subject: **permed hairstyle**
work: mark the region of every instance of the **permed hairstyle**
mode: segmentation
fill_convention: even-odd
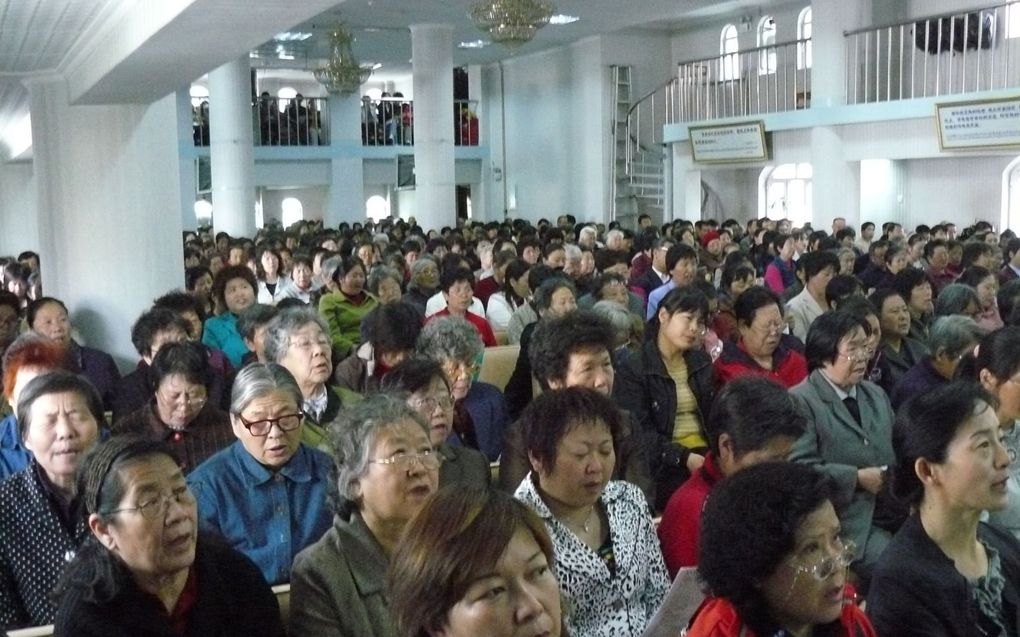
[[[534,375],[544,390],[548,389],[549,381],[564,381],[568,372],[571,355],[581,352],[599,352],[604,351],[611,355],[614,349],[615,335],[613,328],[605,318],[590,310],[579,310],[560,317],[549,317],[539,321],[532,334],[527,354]]]
[[[530,457],[542,465],[547,472],[555,469],[558,446],[568,433],[578,426],[601,424],[607,428],[613,441],[613,446],[616,451],[621,434],[622,425],[619,410],[611,399],[591,389],[574,387],[542,393],[527,405],[520,418],[520,422],[524,443]]]
[[[719,436],[724,433],[729,434],[732,441],[734,453],[737,457],[762,448],[774,438],[784,436],[798,439],[806,428],[806,420],[797,407],[791,394],[781,385],[769,379],[755,375],[747,375],[738,377],[726,383],[717,395],[705,424],[705,428],[710,449],[715,455],[719,455]]]

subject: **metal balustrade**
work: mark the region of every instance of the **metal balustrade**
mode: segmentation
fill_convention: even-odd
[[[1020,2],[1011,2],[958,13],[938,15],[911,21],[845,32],[846,62],[846,103],[857,104],[931,97],[1020,87]]]
[[[253,142],[257,146],[326,146],[330,144],[328,98],[277,98],[262,96],[253,101],[252,108]],[[208,101],[203,101],[197,108],[193,108],[193,131],[195,146],[209,146],[209,130]]]
[[[362,144],[366,146],[414,145],[414,109],[413,100],[397,97],[387,97],[376,99],[365,96],[362,100],[361,124]],[[454,100],[453,122],[455,146],[479,146],[479,124],[477,114],[477,100]]]

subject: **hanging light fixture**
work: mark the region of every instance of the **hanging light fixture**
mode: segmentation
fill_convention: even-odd
[[[343,23],[338,22],[331,29],[328,37],[331,44],[332,55],[326,65],[314,71],[314,76],[326,89],[331,94],[350,94],[358,92],[361,85],[368,79],[372,72],[372,67],[362,67],[354,57],[351,48],[353,38],[350,32],[344,27]]]
[[[553,4],[537,0],[490,0],[472,8],[471,17],[477,28],[488,33],[492,41],[502,44],[510,48],[515,48],[533,39],[538,29],[548,24],[554,10]]]

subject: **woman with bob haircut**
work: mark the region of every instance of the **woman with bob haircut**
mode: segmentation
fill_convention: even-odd
[[[880,635],[902,637],[942,635],[965,637],[988,635],[1015,635],[1020,633],[1020,544],[1011,534],[980,521],[984,511],[1000,511],[1007,505],[1010,457],[995,410],[996,399],[976,383],[957,381],[915,396],[901,408],[893,434],[897,459],[892,482],[894,494],[911,505],[914,512],[892,540],[875,571],[868,600],[868,613]]]
[[[835,481],[838,494],[834,501],[844,532],[859,547],[853,569],[865,588],[872,568],[888,541],[889,533],[875,524],[876,503],[885,483],[885,468],[894,462],[891,437],[894,414],[885,392],[876,385],[864,379],[873,352],[870,348],[868,321],[841,311],[824,314],[813,322],[809,330],[805,352],[810,372],[807,379],[790,390],[807,421],[807,430],[794,446],[790,460],[812,465]]]
[[[842,539],[842,529],[832,501],[839,497],[828,478],[806,466],[789,463],[764,463],[745,469],[721,482],[708,500],[703,515],[698,570],[712,596],[698,609],[686,637],[821,637],[876,637],[865,614],[849,599],[847,568],[854,554],[853,542]]]
[[[477,488],[448,487],[440,490],[410,523],[394,555],[389,574],[389,592],[401,637],[497,637],[566,636],[560,590],[552,566],[555,560],[552,543],[543,523],[529,508],[502,492]]]
[[[195,496],[186,483],[173,451],[163,442],[127,434],[101,443],[84,461],[79,480],[89,532],[57,588],[59,603],[53,635],[81,637],[170,637],[174,636],[261,637],[283,637],[278,603],[255,564],[214,537],[199,534]]]
[[[202,336],[203,345],[222,350],[235,368],[241,367],[243,357],[249,351],[237,327],[238,315],[256,302],[258,285],[255,275],[250,269],[243,265],[233,265],[225,267],[217,273],[212,286],[212,294],[217,306],[224,310],[220,315],[206,319]]]
[[[532,470],[516,489],[514,496],[532,508],[544,522],[554,543],[556,574],[571,605],[566,622],[572,637],[639,637],[661,604],[670,585],[644,493],[634,484],[612,479],[622,427],[620,411],[609,398],[590,388],[574,387],[542,393],[526,409],[520,421]]]

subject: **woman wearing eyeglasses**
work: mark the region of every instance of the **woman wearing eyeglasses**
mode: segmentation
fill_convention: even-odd
[[[791,463],[766,463],[749,467],[719,483],[708,500],[703,514],[698,570],[712,596],[700,607],[686,633],[687,637],[806,637],[810,635],[832,637],[875,637],[875,632],[864,613],[853,603],[847,584],[849,564],[854,557],[854,542],[843,539],[843,529],[832,502],[840,497],[828,478],[808,467]]]
[[[886,393],[876,385],[864,379],[872,352],[869,346],[869,325],[866,319],[841,311],[833,311],[822,315],[813,322],[808,333],[805,352],[810,373],[807,379],[790,390],[807,421],[807,431],[793,447],[789,459],[811,465],[835,481],[838,496],[833,500],[846,538],[854,541],[859,551],[852,568],[865,590],[872,570],[889,539],[889,532],[878,525],[877,520],[890,521],[899,514],[895,506],[886,507],[885,469],[895,461],[892,446],[893,411]],[[881,515],[876,518],[876,504]]]
[[[645,333],[645,342],[640,350],[632,353],[619,365],[612,396],[619,407],[630,412],[638,433],[645,439],[652,477],[655,483],[655,509],[663,510],[671,495],[689,476],[703,465],[708,446],[702,426],[714,396],[712,360],[701,346],[709,310],[708,301],[704,294],[691,285],[672,289],[662,300]]]
[[[786,326],[779,297],[769,289],[757,285],[747,289],[738,297],[733,307],[736,321],[736,332],[739,336],[736,341],[724,340],[722,353],[714,363],[714,370],[717,384],[721,386],[738,377],[746,375],[763,376],[780,383],[789,389],[802,381],[807,377],[807,365],[803,355],[790,347],[783,339],[783,331]]]
[[[202,530],[218,534],[259,566],[267,582],[274,585],[290,581],[293,556],[314,542],[329,528],[331,515],[326,502],[331,462],[328,455],[301,442],[303,415],[300,408],[301,392],[293,376],[282,365],[255,363],[243,368],[237,375],[232,389],[230,418],[236,441],[206,461],[188,476],[188,483],[197,487],[199,524]]]
[[[53,371],[35,377],[19,390],[17,409],[18,434],[23,446],[32,453],[28,467],[0,482],[0,631],[51,623],[56,613],[50,594],[72,556],[88,533],[81,511],[81,500],[75,477],[81,459],[97,440],[100,427],[105,425],[102,402],[96,389],[85,378],[63,371]]]
[[[985,511],[1000,512],[1007,506],[1010,457],[995,409],[996,399],[978,384],[957,381],[917,395],[901,407],[893,439],[898,460],[893,475],[893,493],[909,502],[915,511],[892,540],[877,567],[868,599],[868,613],[880,635],[902,637],[941,635],[964,637],[1020,634],[1020,543],[1005,530],[980,521]]]
[[[53,634],[62,637],[124,637],[194,635],[225,637],[282,637],[284,633],[276,600],[253,561],[213,537],[198,533],[196,501],[179,467],[173,449],[160,441],[133,435],[116,436],[98,446],[85,460],[82,469],[83,525],[87,515],[88,535],[75,555],[57,589],[59,604]]]
[[[153,399],[146,405],[118,421],[112,430],[114,434],[135,433],[166,442],[175,449],[187,474],[215,453],[229,445],[234,440],[228,415],[207,400],[211,375],[204,347],[199,342],[185,341],[177,343],[167,343],[160,348],[148,369],[149,381],[154,390]]]
[[[412,358],[404,361],[392,368],[382,379],[380,391],[406,396],[407,404],[419,414],[429,424],[429,437],[434,449],[443,459],[439,475],[439,485],[443,486],[454,483],[473,486],[487,486],[491,477],[489,463],[485,456],[477,450],[462,446],[455,446],[448,443],[452,430],[454,403],[448,382],[440,365],[432,361]]]
[[[405,526],[437,488],[441,458],[433,449],[425,420],[402,400],[383,394],[377,394],[342,411],[328,429],[338,478],[331,482],[331,501],[335,515],[332,527],[315,543],[299,554],[294,562],[291,584],[290,634],[306,637],[397,637],[398,633],[386,596],[386,574],[390,559]]]

